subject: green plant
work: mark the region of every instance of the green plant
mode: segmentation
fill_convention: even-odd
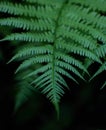
[[[92,1],[84,0],[22,0],[22,2],[17,2],[19,3],[6,1],[4,2],[0,2],[0,12],[8,14],[6,18],[0,18],[0,26],[9,26],[12,28],[19,28],[14,32],[10,31],[12,32],[0,41],[19,41],[16,47],[16,53],[9,62],[16,60],[20,61],[21,59],[22,62],[16,71],[16,73],[19,73],[19,80],[22,80],[23,85],[29,84],[33,87],[39,89],[42,93],[46,95],[49,100],[53,103],[58,113],[59,110],[59,104],[61,96],[63,96],[65,88],[71,87],[72,80],[78,83],[79,79],[85,82],[86,75],[90,76],[86,81],[93,78],[98,74],[105,70],[106,70],[106,60],[105,62],[106,54],[106,15],[105,17],[106,9],[106,0],[90,0]],[[88,69],[92,64],[98,62],[100,65],[100,69],[96,72],[92,78],[91,77],[88,71]],[[66,77],[70,80],[70,87],[66,81],[65,82]]]

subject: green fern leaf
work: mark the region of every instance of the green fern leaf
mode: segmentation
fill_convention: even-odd
[[[100,46],[95,50],[97,51],[95,51],[98,56],[102,58],[106,56],[106,44],[104,44]]]
[[[72,5],[71,4],[69,5],[65,8],[63,12],[64,19],[67,19],[65,20],[70,19],[71,21],[71,19],[78,22],[82,21],[86,24],[90,24],[95,27],[98,28],[103,28],[101,29],[106,28],[106,23],[105,25],[106,21],[106,17],[105,16],[101,16],[98,12],[92,11],[90,11],[90,8],[85,8],[81,6],[75,5],[74,5],[70,8],[68,8]],[[63,21],[62,19],[60,20]],[[63,18],[62,16],[61,19],[62,18]],[[66,14],[68,15],[65,15]]]
[[[83,56],[85,56],[100,63],[101,63],[100,58],[99,60],[98,56],[94,55],[96,54],[91,51],[86,49],[81,46],[76,45],[72,44],[71,45],[69,44],[65,44],[64,42],[60,44],[58,43],[56,47],[59,49],[63,49],[67,51],[68,52],[69,52]]]
[[[79,4],[83,6],[87,6],[92,9],[95,10],[106,12],[106,1],[104,0],[92,0],[92,2],[90,2],[87,0],[71,0],[70,3],[75,4]],[[95,7],[95,5],[96,5],[96,6]]]
[[[72,29],[79,30],[85,33],[83,34],[85,37],[85,41],[87,37],[89,39],[90,38],[90,40],[91,41],[91,40],[94,41],[95,38],[96,39],[100,40],[104,43],[106,43],[106,38],[105,33],[102,33],[104,32],[100,30],[102,29],[95,28],[95,25],[93,29],[92,25],[87,24],[86,25],[84,21],[81,22],[73,20],[67,19],[67,21],[61,21],[63,20],[59,21],[62,23],[60,24],[65,24],[66,26],[70,26],[70,30],[72,27]],[[94,42],[93,41],[93,45],[92,42],[91,42],[88,41],[88,42],[85,47],[88,45],[89,48],[92,49],[96,48],[97,46],[96,42]],[[76,38],[75,36],[76,41],[79,42],[81,41],[79,40],[77,39],[80,38],[81,38],[83,43],[84,43],[84,39],[81,37],[84,37],[80,35],[82,34],[78,34]],[[93,38],[90,37],[89,37],[90,34]],[[79,43],[83,45],[85,44]],[[78,31],[77,33],[79,33]]]
[[[22,60],[22,62],[18,68],[17,68],[16,72],[24,73],[23,76],[19,76],[21,81],[27,81],[30,85],[34,87],[34,89],[39,89],[54,105],[59,114],[59,105],[61,97],[65,92],[65,88],[69,88],[67,83],[64,78],[64,76],[77,83],[79,83],[75,76],[78,76],[82,81],[85,80],[84,73],[89,75],[88,68],[91,65],[95,62],[101,63],[100,69],[94,74],[93,78],[99,74],[106,69],[105,65],[106,47],[106,32],[105,34],[106,26],[106,18],[104,14],[106,11],[106,4],[105,0],[93,0],[90,2],[87,0],[27,0],[23,0],[23,3],[19,2],[0,2],[0,13],[7,13],[7,18],[0,18],[0,26],[9,26],[13,28],[18,28],[15,33],[11,31],[12,32],[0,41],[10,40],[11,41],[19,41],[18,50],[9,62],[16,60]],[[21,33],[18,29],[22,29]],[[104,63],[102,65],[101,59]]]
[[[91,80],[98,75],[104,71],[106,71],[106,62],[104,62],[97,71],[92,77],[90,80]]]
[[[10,18],[0,19],[0,25],[11,26],[18,28],[22,28],[24,30],[29,30],[33,31],[38,30],[45,31],[43,30],[48,30],[52,31],[50,30],[54,31],[54,22],[50,19],[32,19],[28,20],[30,19],[20,18],[16,18],[12,17]]]
[[[17,54],[13,56],[11,60],[8,62],[12,62],[14,60],[23,58],[26,59],[28,57],[36,56],[42,54],[52,54],[53,53],[53,49],[51,45],[47,45],[43,46],[36,46],[38,47],[32,46],[26,46],[25,48],[25,46],[20,50],[19,50]]]
[[[102,85],[101,89],[103,89],[106,85],[106,80],[105,83]]]
[[[56,65],[65,69],[68,70],[72,71],[72,72],[84,80],[84,79],[80,74],[74,67],[69,64],[62,61],[56,61]]]
[[[38,33],[34,34],[36,33],[32,33],[26,32],[28,33],[20,33],[22,34],[18,33],[9,35],[2,40],[16,40],[30,42],[44,42],[48,41],[49,42],[53,42],[53,36],[51,32]]]
[[[14,4],[10,2],[0,2],[0,12],[3,12],[14,15],[21,16],[31,17],[35,17],[35,16],[39,18],[48,18],[48,16],[53,19],[56,19],[57,14],[56,16],[56,11],[54,10],[49,6],[44,6],[46,7],[41,6],[37,8],[36,7],[31,5],[27,5],[17,4],[18,3]]]
[[[37,56],[36,58],[31,58],[27,60],[26,60],[20,65],[16,71],[16,73],[19,71],[29,67],[32,65],[34,65],[38,63],[45,63],[53,61],[52,60],[50,55],[45,55],[41,56]]]

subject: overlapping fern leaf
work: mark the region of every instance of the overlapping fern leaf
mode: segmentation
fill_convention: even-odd
[[[20,43],[19,51],[14,55],[11,61],[16,60],[22,60],[22,62],[16,71],[22,73],[32,67],[32,71],[30,71],[25,75],[24,75],[22,80],[26,80],[29,78],[33,78],[29,83],[35,88],[40,89],[41,93],[45,94],[54,105],[57,111],[61,96],[63,96],[64,92],[64,88],[68,88],[72,85],[66,82],[64,77],[68,78],[78,83],[77,76],[83,80],[84,80],[84,75],[81,74],[84,72],[89,74],[84,63],[85,59],[89,59],[91,62],[98,62],[102,64],[99,52],[97,52],[98,47],[102,47],[100,43],[106,44],[106,37],[105,33],[106,25],[106,17],[103,15],[106,11],[106,0],[93,0],[89,2],[86,0],[24,0],[20,3],[4,2],[0,2],[0,12],[9,14],[9,17],[0,19],[0,26],[8,26],[16,28],[21,29],[21,31],[14,33],[12,33],[0,41],[7,40],[16,40],[22,43],[22,47]],[[104,56],[105,55],[106,49],[103,49]]]
[[[97,55],[102,59],[102,63],[99,67],[99,68],[91,78],[90,80],[94,79],[95,77],[104,72],[106,72],[106,43],[102,45],[97,48],[96,51]],[[105,87],[106,85],[106,79],[105,77],[105,81],[102,86],[101,89]]]

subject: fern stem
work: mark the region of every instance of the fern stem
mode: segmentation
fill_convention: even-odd
[[[57,21],[55,25],[55,29],[54,33],[55,31],[54,36],[54,40],[53,53],[53,61],[52,59],[53,62],[52,71],[53,69],[52,74],[53,86],[54,88],[56,84],[55,81],[56,83],[55,79],[56,69],[55,70],[56,65],[55,61],[56,63],[56,54],[57,48],[56,50],[56,45],[58,38],[57,40],[57,35],[59,24],[58,22],[61,16],[63,8],[65,7],[67,2],[69,1],[67,0],[65,0],[62,5],[58,13],[56,21]],[[57,113],[57,117],[59,120],[59,112],[60,114],[59,109],[59,101],[57,101],[56,97],[57,99],[56,94],[56,93],[54,90],[54,95],[55,95],[54,99],[55,97],[54,102],[55,109]],[[55,88],[54,89],[55,91]]]

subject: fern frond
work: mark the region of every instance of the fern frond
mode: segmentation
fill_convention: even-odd
[[[62,76],[58,73],[56,74],[57,82],[59,83],[69,89],[69,88],[66,82]]]
[[[61,28],[59,32],[58,33],[58,37],[69,38],[77,43],[75,44],[79,44],[78,43],[86,48],[95,49],[95,48],[97,45],[96,41],[94,40],[89,36],[82,34],[81,33],[81,32],[76,31],[78,30],[68,30],[65,28]],[[65,33],[64,31],[65,29]]]
[[[41,81],[46,77],[49,75],[51,75],[52,71],[53,70],[48,70],[48,71],[37,78],[31,83],[34,84],[40,81]],[[68,86],[66,82],[63,78],[62,76],[57,73],[56,75],[57,79],[57,83],[58,82],[67,87],[68,89]],[[38,84],[36,84],[36,85],[37,85]]]
[[[91,80],[104,71],[106,71],[106,61],[105,61],[96,72],[91,78],[90,80]]]
[[[104,31],[101,30],[101,28],[95,28],[95,26],[87,24],[86,25],[84,21],[80,22],[82,21],[78,21],[67,19],[67,21],[65,20],[66,21],[60,20],[60,25],[64,24],[66,27],[69,26],[71,31],[71,29],[73,29],[83,32],[84,32],[85,37],[88,37],[88,40],[90,38],[90,39],[90,40],[94,41],[94,39],[97,39],[103,42],[104,43],[106,43],[106,34],[102,32]],[[96,48],[97,44],[96,43],[95,44],[96,40],[93,44],[89,42],[86,44],[90,45],[87,47],[92,48]],[[80,33],[80,36],[79,37],[79,33],[77,37],[81,38],[81,40],[82,38],[84,42],[84,40],[82,37],[83,37]],[[75,39],[79,42],[81,41],[77,40],[76,36]],[[90,37],[90,36],[92,36],[91,39]]]
[[[52,68],[52,64],[50,63],[46,65],[45,65],[42,67],[41,67],[30,73],[25,76],[24,79],[29,77],[32,76],[39,74],[37,73],[42,73]]]
[[[106,18],[104,14],[106,11],[106,7],[105,9],[106,4],[105,0],[93,0],[89,2],[88,0],[28,0],[22,0],[23,4],[20,2],[0,2],[0,12],[2,12],[10,15],[11,17],[7,16],[7,18],[0,19],[0,26],[8,26],[24,30],[21,33],[18,29],[15,33],[12,32],[7,36],[0,41],[10,40],[11,41],[19,41],[19,50],[12,58],[9,62],[16,60],[23,60],[19,67],[17,68],[16,72],[28,72],[19,78],[24,81],[28,81],[29,84],[35,88],[39,89],[42,93],[46,95],[54,105],[57,111],[59,111],[59,104],[61,97],[64,93],[65,88],[68,88],[68,83],[65,81],[64,76],[77,83],[79,81],[74,77],[78,76],[82,81],[85,80],[84,73],[89,75],[88,68],[92,63],[96,62],[101,63],[100,69],[94,74],[93,78],[99,74],[106,69],[105,63],[106,47],[105,42],[106,44],[106,32],[105,34],[106,26]],[[23,40],[25,45],[21,48],[20,45]],[[101,59],[104,63],[102,65]],[[84,61],[87,61],[85,65]],[[30,81],[27,79],[31,79]]]
[[[106,23],[105,25],[106,21],[106,17],[105,16],[101,16],[99,13],[92,11],[91,12],[89,8],[85,8],[81,6],[74,5],[70,8],[71,5],[70,4],[68,8],[67,6],[64,10],[62,15],[64,16],[64,20],[65,18],[67,20],[68,19],[73,20],[78,22],[82,21],[86,24],[89,24],[93,26],[99,28],[103,28],[101,29],[106,28]],[[63,17],[60,17],[62,18],[63,18]],[[68,15],[65,15],[66,14]]]
[[[84,79],[78,71],[71,65],[62,61],[56,61],[56,65],[65,69],[68,70],[72,71],[72,72],[84,80]]]
[[[49,75],[43,78],[43,79],[36,83],[36,88],[38,86],[40,90],[41,86],[41,85],[45,85],[43,84],[47,82],[47,81],[51,83],[52,82],[51,79],[51,75]]]
[[[103,89],[106,85],[106,80],[105,82],[100,89]]]
[[[56,58],[60,59],[64,61],[65,61],[65,62],[78,67],[80,69],[84,71],[88,74],[90,74],[88,72],[82,63],[83,62],[81,62],[73,57],[66,54],[60,53],[62,52],[57,52],[56,54]]]
[[[2,40],[2,41],[7,40],[16,40],[20,41],[33,42],[44,42],[48,41],[49,42],[53,42],[53,34],[51,32],[37,33],[33,33],[27,32],[25,33],[16,33],[9,35]]]
[[[15,95],[15,99],[14,103],[15,101],[14,112],[17,112],[22,105],[29,100],[30,96],[32,96],[32,93],[34,95],[33,91],[35,90],[31,87],[33,86],[30,86],[27,82],[23,82],[17,85],[17,90]],[[32,89],[31,90],[31,88],[32,88]]]
[[[56,48],[57,46],[57,49],[63,49],[67,51],[68,52],[69,52],[83,56],[85,56],[91,59],[100,63],[101,63],[100,59],[96,56],[96,54],[91,51],[86,49],[81,46],[79,46],[72,44],[70,46],[70,43],[68,44],[69,43],[65,44],[64,42],[60,44],[57,44]]]
[[[62,80],[59,80],[57,76],[60,74],[57,75],[57,72],[52,71],[54,70],[50,71],[49,70],[47,71],[46,71],[44,75],[46,76],[44,77],[40,76],[40,78],[38,78],[32,83],[36,83],[36,86],[34,87],[38,87],[36,88],[41,89],[41,92],[47,95],[47,99],[48,97],[53,104],[54,104],[57,111],[58,113],[59,109],[58,111],[59,107],[58,109],[59,106],[58,105],[60,101],[60,97],[64,94],[63,87],[60,85],[62,84],[67,87],[67,85],[63,78],[61,77]],[[52,75],[48,75],[48,72],[52,73],[50,74]],[[55,76],[54,74],[55,72]],[[47,73],[47,77],[46,75]],[[43,80],[40,80],[41,79]]]
[[[26,79],[28,80],[23,80],[19,82],[20,78],[21,76],[21,78],[25,75],[31,71],[31,69],[27,69],[27,70],[20,74],[16,76],[17,83],[15,85],[15,92],[13,93],[14,97],[14,112],[16,112],[20,109],[19,108],[23,106],[24,104],[25,103],[34,96],[35,96],[35,92],[38,92],[28,83],[32,81],[32,79],[30,78]]]
[[[40,6],[41,7],[36,7],[32,5],[25,5],[14,3],[16,4],[14,4],[10,2],[0,2],[0,12],[2,12],[14,15],[21,16],[31,17],[35,17],[35,16],[39,18],[48,18],[48,16],[53,19],[56,19],[57,14],[56,16],[56,11],[54,10],[49,6],[44,6],[46,7]]]
[[[70,3],[73,4],[77,4],[91,8],[92,10],[96,10],[106,12],[106,1],[104,0],[92,0],[91,2],[87,0],[71,0]]]
[[[38,30],[42,30],[40,31],[44,30],[42,31],[46,30],[50,30],[54,31],[54,23],[51,19],[47,18],[49,19],[29,19],[31,20],[23,18],[19,18],[9,17],[11,18],[0,19],[0,25],[11,26],[18,28],[22,28],[24,30],[33,30],[31,31]]]
[[[12,57],[12,58],[8,63],[12,62],[14,60],[24,58],[35,56],[42,54],[52,54],[53,53],[53,49],[51,45],[46,45],[42,46],[30,46],[22,47],[22,49],[18,51],[18,53]]]
[[[106,56],[106,44],[102,44],[104,45],[99,46],[95,51],[98,56],[101,57],[101,58]]]
[[[29,67],[38,63],[45,63],[53,61],[52,60],[51,56],[49,55],[44,55],[42,56],[38,56],[35,58],[31,58],[27,60],[26,60],[23,62],[22,63],[18,68],[16,71],[16,73],[19,71]]]
[[[31,84],[36,83],[40,81],[46,77],[47,76],[51,74],[52,72],[52,70],[48,70],[47,72],[38,77],[34,80],[33,80]]]
[[[57,67],[56,66],[56,71],[61,74],[68,77],[68,78],[72,80],[78,84],[77,80],[66,71],[64,69]]]

